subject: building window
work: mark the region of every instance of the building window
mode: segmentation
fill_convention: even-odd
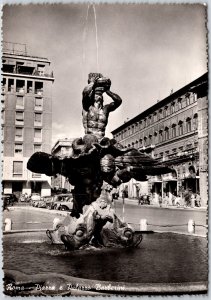
[[[134,125],[132,125],[132,135],[134,132]]]
[[[188,150],[193,148],[192,144],[190,143],[189,142],[186,146],[187,151]]]
[[[159,142],[162,142],[163,140],[163,131],[161,129],[159,132]]]
[[[1,100],[1,108],[4,109],[5,107],[5,99],[6,99],[5,95],[2,95]]]
[[[1,89],[4,94],[6,91],[6,78],[3,78],[2,85],[2,89]]]
[[[172,102],[171,105],[171,112],[172,114],[175,113],[175,102]]]
[[[178,109],[179,111],[182,107],[182,98],[178,98]]]
[[[161,108],[159,111],[159,120],[163,118],[163,112]]]
[[[148,118],[148,125],[151,125],[152,119],[152,117],[150,115]]]
[[[34,147],[34,152],[38,152],[42,151],[41,146],[41,144],[35,144]]]
[[[23,154],[23,144],[15,144],[14,148],[14,152],[15,156],[18,156]]]
[[[139,147],[142,147],[143,145],[143,140],[141,138],[139,141]]]
[[[165,140],[168,140],[169,138],[169,128],[167,126],[165,129]]]
[[[22,112],[18,112],[20,111],[16,112],[16,121],[19,122],[23,122],[24,120],[24,113]]]
[[[182,100],[182,108],[185,108],[186,106],[186,99],[184,97]]]
[[[179,135],[183,135],[183,123],[181,120],[178,124],[179,128]]]
[[[5,110],[2,109],[1,114],[1,119],[3,125],[5,121]]]
[[[27,93],[33,93],[33,82],[31,81],[27,81]]]
[[[25,91],[25,81],[23,80],[17,80],[16,83],[16,92],[20,93],[24,93]]]
[[[42,114],[40,113],[35,113],[34,115],[34,119],[35,123],[42,123]]]
[[[154,122],[158,121],[157,120],[157,113],[155,112],[153,116]]]
[[[140,121],[139,124],[139,129],[142,129],[142,121]]]
[[[16,107],[18,107],[23,108],[24,106],[24,97],[22,96],[17,96],[16,103]]]
[[[22,176],[23,172],[23,162],[21,161],[14,161],[13,164],[13,176],[16,177]]]
[[[43,95],[43,82],[35,82],[35,94],[39,95]]]
[[[35,96],[35,109],[41,109],[43,105],[43,99],[41,98],[36,98]]]
[[[193,127],[194,131],[198,129],[198,114],[196,114],[198,113],[194,114],[193,119]]]
[[[148,139],[145,135],[144,140],[144,146],[146,147],[148,144]]]
[[[149,145],[152,145],[153,141],[152,143],[152,135],[149,135]]]
[[[15,132],[15,137],[18,138],[23,138],[23,129],[24,128],[16,127]]]
[[[154,134],[154,141],[156,145],[158,142],[158,135],[156,131]]]
[[[143,121],[143,128],[147,127],[146,126],[146,117]]]
[[[34,131],[34,138],[37,139],[41,139],[41,129],[39,129],[35,128]]]
[[[8,91],[10,92],[14,92],[14,79],[9,79],[8,82]]]
[[[188,118],[186,120],[186,132],[191,132],[191,120],[192,119]]]
[[[195,152],[196,151],[198,151],[198,141],[194,141]]]
[[[190,93],[186,93],[185,98],[186,96],[186,105],[190,105]]]
[[[176,136],[176,124],[173,124],[172,127],[172,138],[175,138]]]
[[[173,154],[176,154],[177,150],[177,148],[173,148],[172,151]]]
[[[164,117],[167,117],[168,115],[168,106],[165,106],[164,111],[163,110]]]

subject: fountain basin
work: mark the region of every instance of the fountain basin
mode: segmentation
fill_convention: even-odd
[[[14,282],[20,286],[31,286],[30,292],[39,295],[51,293],[57,294],[66,293],[74,293],[85,294],[89,293],[128,294],[156,294],[169,293],[173,294],[184,293],[206,293],[207,289],[208,268],[207,249],[207,242],[206,238],[170,233],[156,233],[145,235],[143,240],[139,247],[135,249],[113,249],[107,248],[99,249],[79,250],[70,252],[65,250],[63,245],[51,245],[45,233],[39,232],[26,232],[5,234],[3,237],[4,259],[4,268],[7,283]],[[37,289],[36,283],[42,286],[57,286],[57,289],[53,291]],[[18,295],[26,293],[25,287],[23,291],[18,291]],[[62,290],[59,290],[59,286],[63,286]],[[6,294],[11,292],[5,289]]]

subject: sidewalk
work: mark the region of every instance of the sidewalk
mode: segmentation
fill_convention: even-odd
[[[193,207],[175,206],[161,206],[161,208],[158,204],[154,204],[146,205],[148,204],[138,205],[138,199],[129,198],[125,198],[125,204],[127,204],[137,206],[151,208],[163,209],[180,210],[191,210],[196,211],[194,210],[200,211],[204,211],[208,210],[208,207],[197,207],[191,208]],[[113,200],[119,203],[123,203],[123,199],[122,198],[118,198],[118,199]]]

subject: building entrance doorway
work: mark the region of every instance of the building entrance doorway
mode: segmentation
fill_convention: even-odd
[[[33,181],[35,182],[31,182],[31,193],[37,193],[41,194],[41,191],[42,183],[40,182]]]
[[[22,193],[23,183],[21,182],[13,182],[12,185],[12,193],[15,194],[16,197],[19,198],[20,198],[20,197]]]

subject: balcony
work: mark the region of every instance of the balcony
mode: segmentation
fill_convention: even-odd
[[[8,73],[20,75],[25,75],[29,76],[42,77],[53,78],[53,72],[47,73],[46,73],[43,71],[36,70],[34,67],[22,66],[17,67],[13,66],[10,66],[3,64],[2,71],[4,73]]]

